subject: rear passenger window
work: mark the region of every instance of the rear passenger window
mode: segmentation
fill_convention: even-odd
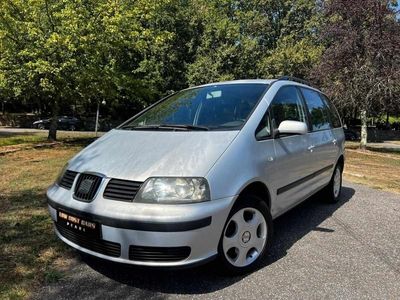
[[[332,103],[325,95],[321,94],[321,96],[330,109],[329,110],[329,114],[332,125],[334,128],[338,128],[342,127],[341,121],[338,113],[336,108],[335,107]]]
[[[287,120],[300,121],[306,123],[305,111],[302,102],[298,89],[293,86],[283,86],[277,93],[271,104],[271,108],[270,108],[273,126],[274,128],[278,128],[281,122]]]
[[[322,130],[330,128],[329,109],[320,96],[319,93],[310,89],[300,88],[303,94],[308,108],[311,119],[312,129],[314,131]]]

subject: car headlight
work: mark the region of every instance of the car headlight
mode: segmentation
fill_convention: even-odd
[[[167,204],[190,203],[202,202],[210,200],[210,193],[208,184],[205,178],[196,178],[174,177],[156,177],[147,179],[136,196],[134,201],[144,203],[158,203]]]

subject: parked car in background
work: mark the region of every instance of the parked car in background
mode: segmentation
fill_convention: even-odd
[[[344,129],[345,139],[345,140],[350,141],[355,141],[359,140],[359,136],[358,133],[352,130],[348,129]]]
[[[62,117],[58,117],[58,122],[57,120],[58,128],[58,129],[63,130],[68,130],[72,131],[79,130],[81,126],[81,124],[80,120],[75,117],[61,116]],[[51,118],[47,119],[44,119],[33,122],[32,126],[35,128],[44,130],[45,129],[49,129],[51,122]]]
[[[69,245],[83,252],[111,261],[144,266],[173,267],[192,265],[218,258],[224,270],[234,273],[244,273],[254,269],[271,247],[273,227],[273,220],[317,192],[322,191],[321,199],[334,204],[340,200],[344,162],[344,135],[341,121],[336,109],[323,93],[299,80],[285,77],[278,80],[243,80],[209,84],[182,90],[156,103],[97,140],[71,159],[61,172],[56,182],[47,191],[48,207],[58,237]]]

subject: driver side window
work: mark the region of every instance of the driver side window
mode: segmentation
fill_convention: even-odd
[[[302,122],[307,123],[304,107],[301,98],[299,91],[296,87],[292,86],[284,86],[278,91],[273,100],[269,108],[271,116],[272,124],[273,128],[277,129],[282,121],[289,120]]]

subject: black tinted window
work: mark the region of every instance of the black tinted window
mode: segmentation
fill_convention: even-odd
[[[285,120],[290,120],[297,121],[306,122],[305,112],[300,95],[298,89],[293,86],[284,86],[278,91],[271,104],[271,115],[273,122],[274,127],[278,128],[281,122]]]
[[[329,117],[329,108],[325,104],[318,92],[314,91],[310,89],[301,88],[303,94],[306,101],[311,118],[312,128],[313,131],[328,129],[330,128]]]
[[[339,128],[342,126],[340,118],[336,108],[335,107],[325,95],[321,94],[321,96],[329,107],[329,114],[332,126],[335,128]]]

